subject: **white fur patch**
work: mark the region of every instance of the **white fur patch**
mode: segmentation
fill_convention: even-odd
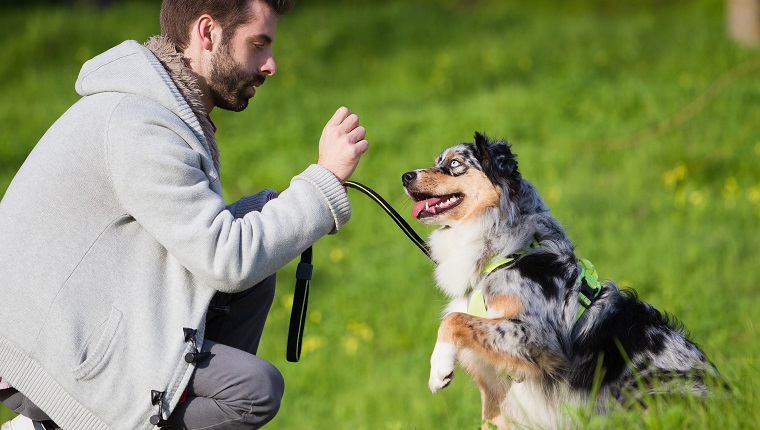
[[[431,369],[429,383],[430,390],[434,393],[447,386],[451,381],[455,367],[456,355],[457,349],[453,344],[445,342],[437,342],[431,356]]]
[[[435,270],[435,277],[438,287],[451,298],[463,297],[468,289],[479,274],[478,262],[483,256],[484,244],[483,229],[479,222],[475,221],[458,225],[456,229],[450,228],[443,228],[433,231],[428,239],[433,258],[438,264]]]
[[[567,428],[570,424],[567,417],[563,415],[562,404],[557,398],[547,398],[540,387],[527,381],[520,383],[514,383],[502,406],[502,411],[506,413],[510,420],[520,428],[524,427],[546,429]]]

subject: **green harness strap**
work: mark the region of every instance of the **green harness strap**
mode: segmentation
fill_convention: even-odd
[[[539,246],[539,244],[535,237],[530,245],[506,257],[502,257],[498,256],[490,260],[483,269],[483,273],[487,275],[501,268],[507,267],[511,264],[521,255]],[[486,317],[487,309],[482,291],[482,289],[472,289],[470,286],[469,290],[470,294],[470,299],[468,305],[468,309],[467,313],[475,316]]]
[[[578,258],[578,264],[580,271],[579,279],[581,284],[578,296],[578,300],[579,304],[576,317],[576,322],[580,319],[583,314],[597,298],[601,292],[602,286],[598,278],[598,274],[595,268],[591,262],[582,258]]]
[[[579,304],[576,317],[576,323],[583,314],[597,298],[601,292],[602,286],[598,278],[598,274],[592,263],[588,260],[580,258],[578,260],[580,287],[578,298]],[[516,252],[507,257],[498,257],[493,259],[487,263],[483,271],[487,275],[500,268],[506,267],[514,262],[517,257],[538,246],[538,242],[535,239],[531,245]],[[471,315],[485,318],[487,314],[487,308],[483,294],[481,289],[475,289],[469,288],[470,295],[467,313]]]

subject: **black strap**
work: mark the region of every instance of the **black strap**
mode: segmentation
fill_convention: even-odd
[[[398,213],[395,209],[376,192],[363,184],[353,181],[346,181],[344,185],[349,188],[353,188],[363,193],[371,198],[390,216],[406,235],[423,253],[430,258],[430,252],[425,242],[415,231]]]
[[[301,258],[296,271],[296,283],[292,308],[289,328],[286,357],[289,362],[298,362],[300,358],[304,328],[305,324],[310,282],[313,270],[312,259],[312,247],[310,247],[301,254]]]

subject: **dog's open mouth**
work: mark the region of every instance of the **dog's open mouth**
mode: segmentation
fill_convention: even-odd
[[[465,197],[460,194],[455,194],[437,197],[421,195],[415,195],[411,196],[415,201],[412,209],[411,216],[415,218],[421,218],[438,215],[459,205]]]

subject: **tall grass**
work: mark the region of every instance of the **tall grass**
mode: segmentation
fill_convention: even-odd
[[[351,107],[367,128],[370,148],[353,178],[374,188],[404,213],[411,208],[399,185],[402,172],[430,165],[440,149],[471,138],[475,130],[512,141],[524,176],[535,183],[584,256],[592,260],[602,276],[636,289],[643,299],[679,317],[734,388],[731,395],[707,400],[653,400],[648,411],[620,410],[607,417],[580,414],[584,428],[755,428],[760,419],[760,401],[755,394],[758,381],[758,241],[760,210],[760,52],[734,44],[725,35],[723,0],[612,2],[605,1],[391,0],[385,1],[300,2],[293,14],[280,20],[276,45],[279,74],[268,80],[245,113],[214,112],[222,155],[222,180],[228,201],[264,187],[286,188],[290,178],[316,159],[316,145],[323,125],[339,104]],[[427,391],[428,361],[445,298],[434,289],[430,264],[370,200],[350,189],[354,219],[338,233],[315,244],[315,271],[301,363],[286,363],[284,349],[294,281],[294,264],[281,270],[277,294],[259,353],[283,371],[287,385],[283,408],[270,428],[357,429],[476,429],[479,424],[479,393],[468,377],[459,371],[451,386],[435,396]],[[72,87],[82,61],[127,38],[143,41],[157,30],[158,3],[123,3],[102,11],[64,8],[14,9],[0,17],[8,39],[0,68],[0,191],[4,189],[43,131],[77,98]]]

